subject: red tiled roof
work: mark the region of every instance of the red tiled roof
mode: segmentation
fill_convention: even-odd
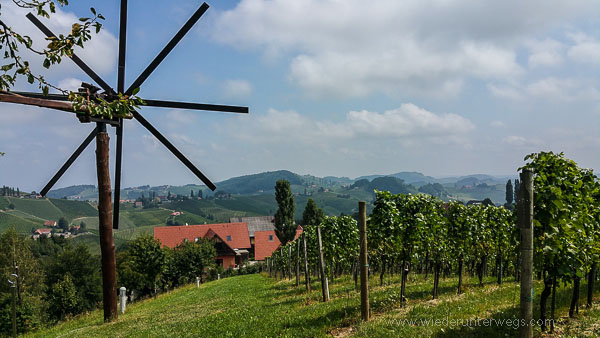
[[[43,224],[46,226],[56,226],[57,222],[55,221],[47,221]]]
[[[51,233],[52,229],[46,228],[40,228],[35,231],[35,233],[42,234],[47,234]]]
[[[276,235],[274,230],[268,230],[266,231],[256,231],[254,234],[255,242],[255,260],[263,260],[267,257],[270,257],[275,250],[279,247],[281,243]],[[295,240],[299,237],[302,232],[302,227],[298,226],[296,233]],[[273,241],[269,241],[269,236],[273,236]]]
[[[154,238],[159,239],[163,246],[167,246],[173,248],[185,240],[193,241],[197,238],[202,238],[206,237],[210,229],[226,244],[233,249],[246,249],[251,247],[248,231],[246,223],[239,222],[237,223],[205,224],[201,225],[154,227]],[[214,237],[211,233],[209,237]]]

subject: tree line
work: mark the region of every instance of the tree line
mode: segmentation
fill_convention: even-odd
[[[100,257],[92,254],[84,244],[75,245],[71,240],[56,236],[35,240],[17,233],[13,227],[0,235],[0,312],[0,336],[10,334],[12,327],[12,289],[7,280],[15,280],[17,304],[17,325],[19,334],[51,325],[81,313],[88,312],[98,308],[102,301]],[[203,282],[235,274],[257,272],[250,268],[244,268],[239,271],[225,271],[215,264],[216,251],[212,240],[203,239],[193,242],[184,242],[174,248],[162,247],[159,241],[147,234],[127,243],[117,251],[117,272],[118,286],[126,286],[130,300],[153,296],[163,291],[194,282],[198,276]]]

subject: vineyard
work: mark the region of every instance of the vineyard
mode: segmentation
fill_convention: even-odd
[[[369,275],[378,274],[380,286],[385,283],[386,276],[400,275],[399,305],[404,306],[409,300],[405,291],[409,274],[419,274],[426,280],[431,274],[430,297],[435,300],[439,294],[440,277],[454,276],[458,279],[455,288],[457,294],[462,294],[465,275],[477,277],[479,286],[483,287],[485,279],[493,276],[498,286],[508,277],[517,281],[521,278],[520,263],[520,233],[517,224],[517,208],[477,205],[466,206],[456,201],[446,202],[428,195],[394,194],[384,191],[377,191],[373,209],[367,220]],[[534,170],[534,277],[544,285],[538,303],[542,331],[554,329],[557,286],[572,288],[569,318],[579,312],[581,279],[587,278],[587,308],[592,305],[598,263],[600,256],[600,223],[599,219],[600,185],[592,170],[579,168],[576,163],[559,154],[543,152],[526,156],[527,163],[522,169]],[[359,265],[359,231],[356,219],[348,216],[327,217],[319,224],[304,226],[304,234],[281,247],[267,262],[267,268],[271,276],[283,278],[295,275],[297,287],[300,283],[301,271],[305,274],[306,289],[310,290],[311,280],[322,268],[321,279],[326,285],[325,276],[332,281],[346,274],[351,275],[357,289]],[[547,316],[548,300],[551,304],[550,321]],[[323,290],[323,301],[328,298],[326,286]]]

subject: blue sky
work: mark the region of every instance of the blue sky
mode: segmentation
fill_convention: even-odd
[[[141,97],[250,106],[248,116],[142,107],[141,113],[172,141],[214,182],[243,174],[286,169],[302,174],[348,176],[415,170],[434,177],[478,173],[514,175],[528,153],[545,150],[561,151],[584,167],[599,168],[600,124],[600,33],[598,1],[430,1],[244,0],[209,2],[210,10],[141,87]],[[66,113],[0,103],[0,150],[7,153],[0,161],[0,183],[38,191],[92,129]],[[202,2],[187,0],[174,2],[130,0],[126,82],[129,86]],[[187,169],[135,121],[126,121],[125,134],[123,186],[199,183]],[[92,5],[106,17],[104,29],[80,54],[110,85],[116,83],[118,1],[74,1],[46,23],[56,31],[66,31],[77,17],[87,16]],[[94,149],[92,145],[58,183],[56,187],[95,182]],[[61,65],[46,72],[46,78],[67,88],[90,80],[67,59]],[[1,19],[35,38],[40,34],[9,1],[2,1]],[[15,89],[37,90],[20,83]]]

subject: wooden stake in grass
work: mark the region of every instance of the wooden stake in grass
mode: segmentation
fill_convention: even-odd
[[[299,251],[300,253],[300,241],[298,238],[296,241],[296,251],[295,270],[296,283],[295,286],[297,287],[299,286],[300,272]]]
[[[531,327],[533,298],[532,294],[533,286],[533,210],[534,206],[533,193],[533,171],[525,169],[520,175],[521,181],[519,193],[517,220],[518,227],[520,228],[521,238],[520,246],[521,250],[521,278],[520,301],[520,316],[525,325],[520,326],[520,338],[528,338],[532,337],[533,331]]]
[[[308,266],[307,253],[306,235],[304,232],[302,235],[303,240],[304,254],[304,263],[305,279],[306,289],[308,294],[310,294],[310,275]]]
[[[359,205],[359,222],[360,244],[360,262],[361,296],[361,317],[363,321],[368,321],[370,316],[369,301],[368,276],[368,266],[369,268],[367,257],[367,241],[366,210],[366,202],[360,200]]]
[[[318,249],[319,252],[320,272],[322,288],[323,298],[323,302],[327,302],[329,299],[329,293],[328,282],[327,277],[325,273],[325,265],[322,248],[322,242],[321,235],[320,226],[317,226]]]

